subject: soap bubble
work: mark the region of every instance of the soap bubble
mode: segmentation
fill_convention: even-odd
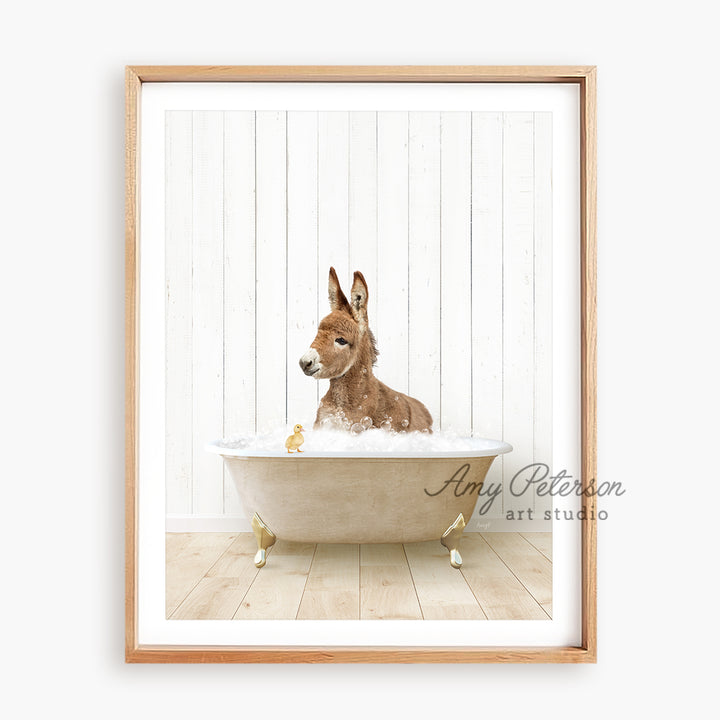
[[[367,399],[368,395],[366,394],[364,394],[363,397],[363,399]]]
[[[366,374],[367,373],[367,369],[365,368],[363,368],[362,371],[363,374]]]
[[[378,424],[367,414],[357,422],[351,422],[341,412],[333,412],[321,417],[317,429],[307,433],[303,451],[341,453],[362,457],[366,454],[392,456],[397,453],[418,452],[431,458],[434,452],[449,452],[474,451],[490,442],[481,438],[464,437],[448,430],[414,431],[404,426],[403,420],[408,418],[400,416],[397,429],[393,429],[391,418],[383,414],[376,418]],[[289,434],[287,426],[284,421],[268,427],[258,434],[233,436],[222,442],[222,446],[251,454],[254,450],[260,456],[287,456],[284,444]]]
[[[409,420],[406,418],[402,420],[401,424],[403,428],[407,428],[409,425]]]

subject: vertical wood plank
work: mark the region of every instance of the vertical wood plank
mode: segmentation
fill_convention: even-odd
[[[504,160],[503,207],[504,229],[503,266],[504,290],[504,326],[503,331],[505,384],[503,388],[504,422],[503,433],[515,450],[504,458],[504,481],[506,489],[515,474],[533,460],[534,372],[533,279],[534,250],[533,245],[533,113],[513,112],[504,115]],[[525,510],[533,507],[533,496],[526,495],[515,497],[505,492],[505,510]]]
[[[472,331],[471,312],[471,114],[466,112],[443,112],[441,118],[441,263],[441,426],[462,435],[470,435],[472,410],[471,351]]]
[[[262,432],[287,421],[286,412],[287,355],[286,320],[286,242],[286,113],[263,111],[256,114],[256,241],[257,251],[256,308],[257,317],[256,354],[257,431]]]
[[[472,412],[473,434],[480,437],[501,438],[503,433],[503,158],[503,122],[501,113],[475,112],[472,119],[472,386]],[[486,487],[503,485],[503,455],[493,462],[486,477]],[[502,518],[503,504],[500,496],[483,518]]]
[[[533,454],[534,462],[543,462],[552,468],[552,423],[553,419],[552,396],[552,141],[552,113],[539,112],[534,114],[534,337],[534,443]],[[552,497],[548,495],[535,498],[535,509],[541,518],[543,511],[552,509]]]
[[[408,112],[379,112],[377,120],[378,126],[378,217],[378,246],[377,290],[373,293],[379,314],[374,330],[380,353],[377,365],[377,376],[391,387],[404,393],[408,392],[408,150]]]
[[[177,112],[173,111],[166,114],[166,205],[165,209],[166,325],[166,396],[165,404],[166,440],[165,472],[166,476],[166,513],[189,514],[192,510],[193,396],[192,385],[192,233],[193,221],[192,214],[193,162],[192,111]]]
[[[441,427],[440,401],[440,114],[436,112],[409,112],[409,261],[408,265],[409,285],[409,393],[422,401],[431,413],[435,429]]]
[[[193,270],[192,282],[193,352],[193,512],[214,514],[223,512],[223,468],[212,455],[204,451],[204,445],[211,439],[221,437],[223,432],[223,263],[223,115],[219,112],[195,111],[193,115]]]
[[[255,433],[255,211],[255,120],[253,112],[229,112],[224,115],[224,391],[224,437]],[[224,513],[229,514],[242,514],[242,508],[228,471],[224,468]]]
[[[378,321],[377,282],[377,120],[376,112],[350,112],[349,141],[349,186],[348,215],[349,253],[349,277],[356,270],[362,272],[369,287],[368,315],[370,328],[375,329]],[[350,285],[345,290],[349,298]],[[342,284],[344,278],[339,276]]]
[[[317,112],[289,112],[287,120],[287,149],[288,239],[287,272],[288,281],[287,352],[288,424],[302,423],[307,429],[312,427],[317,407],[317,381],[304,375],[298,365],[299,359],[309,346],[317,332],[318,265],[317,190]]]
[[[318,114],[318,321],[329,313],[327,288],[329,267],[334,266],[342,285],[346,285],[348,276],[348,254],[349,144],[349,114],[345,112],[322,112]],[[318,380],[319,398],[328,391],[329,380]]]

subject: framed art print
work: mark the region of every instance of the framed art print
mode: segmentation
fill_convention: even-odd
[[[596,657],[595,220],[595,67],[263,67],[127,67],[126,208],[126,661],[131,662],[594,662]]]

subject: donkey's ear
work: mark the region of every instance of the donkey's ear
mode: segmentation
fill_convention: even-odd
[[[352,315],[351,309],[346,297],[341,288],[334,267],[330,267],[328,286],[328,293],[330,308],[334,311],[338,310],[347,312]]]
[[[368,291],[368,286],[361,272],[355,270],[353,284],[351,290],[351,307],[352,313],[358,323],[366,325],[368,317],[367,313]]]

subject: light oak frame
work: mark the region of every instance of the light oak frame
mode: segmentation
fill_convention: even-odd
[[[138,469],[137,453],[138,443],[138,349],[139,121],[142,84],[146,82],[381,82],[576,83],[580,90],[580,210],[581,214],[580,259],[581,301],[581,468],[584,487],[596,476],[596,68],[592,66],[130,66],[126,68],[126,196],[125,223],[126,251],[125,323],[126,341],[126,487],[125,491],[126,577],[125,617],[126,661],[136,663],[477,663],[591,663],[596,661],[596,497],[583,498],[582,543],[582,639],[579,647],[363,647],[237,647],[139,646],[137,637]]]

